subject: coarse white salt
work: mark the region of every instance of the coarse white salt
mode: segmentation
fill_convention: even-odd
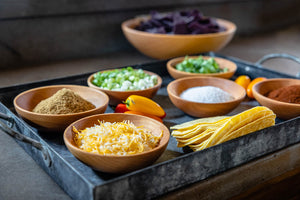
[[[232,95],[225,91],[217,87],[211,86],[201,86],[197,87],[193,87],[188,89],[184,91],[180,94],[180,97],[186,100],[202,103],[220,103],[229,101],[234,100],[234,97]]]

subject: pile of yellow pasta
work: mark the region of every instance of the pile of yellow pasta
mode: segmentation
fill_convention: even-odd
[[[174,136],[178,142],[177,146],[180,147],[188,146],[194,151],[201,150],[212,146],[247,134],[253,132],[257,131],[275,124],[275,120],[276,116],[273,111],[263,106],[258,106],[251,109],[245,111],[239,114],[229,117],[223,116],[199,119],[178,125],[171,127],[172,131],[172,136]]]
[[[159,136],[154,136],[151,131],[142,127],[137,127],[132,123],[128,121],[121,122],[99,122],[99,124],[92,127],[87,128],[83,130],[79,131],[73,126],[73,130],[76,134],[74,140],[78,147],[84,151],[91,152],[103,155],[130,155],[139,153],[147,151],[154,148],[158,145],[163,134]]]

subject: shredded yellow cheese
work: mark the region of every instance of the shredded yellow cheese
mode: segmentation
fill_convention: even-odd
[[[163,134],[161,132],[160,136],[154,136],[151,131],[142,127],[137,127],[132,123],[128,121],[118,122],[110,123],[112,122],[100,122],[99,120],[99,125],[95,125],[92,127],[79,131],[73,126],[73,131],[76,133],[75,138],[75,142],[79,148],[85,151],[97,153],[103,155],[130,155],[139,153],[147,151],[154,148],[158,145]]]

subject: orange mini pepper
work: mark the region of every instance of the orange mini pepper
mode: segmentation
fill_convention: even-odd
[[[260,77],[253,79],[248,86],[246,92],[247,90],[247,96],[250,98],[254,98],[253,94],[252,90],[253,92],[253,86],[257,83],[267,79],[268,78],[263,77]]]
[[[251,81],[250,77],[246,75],[242,75],[238,77],[237,77],[235,81],[237,84],[245,88],[246,91],[247,89],[247,88]]]

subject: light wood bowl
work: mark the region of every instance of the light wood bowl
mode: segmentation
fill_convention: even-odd
[[[211,77],[188,77],[184,78],[177,79],[171,82],[167,87],[168,94],[170,99],[175,106],[184,112],[194,117],[208,117],[224,115],[228,113],[238,106],[243,100],[245,98],[246,92],[244,88],[233,81],[221,78]],[[186,100],[181,98],[180,95],[183,91],[187,90],[189,88],[196,87],[199,86],[214,86],[219,88],[231,94],[235,98],[234,100],[222,103],[199,103]]]
[[[15,97],[14,101],[14,105],[15,109],[20,116],[31,125],[41,130],[49,132],[52,131],[63,131],[68,125],[77,120],[84,117],[95,114],[104,113],[108,105],[108,96],[104,93],[95,89],[86,86],[72,85],[53,85],[51,86],[47,86],[31,89],[21,93]],[[83,112],[76,113],[70,114],[41,114],[33,112],[32,111],[34,108],[40,101],[50,97],[55,94],[59,90],[64,88],[66,88],[71,90],[78,94],[83,98],[95,105],[96,108]]]
[[[300,116],[300,104],[290,103],[283,102],[271,99],[266,96],[268,93],[276,89],[287,86],[292,85],[300,85],[300,80],[298,79],[279,78],[273,79],[268,79],[258,83],[253,86],[253,94],[256,100],[263,106],[265,106],[269,108],[276,114],[278,118],[286,120]]]
[[[167,127],[161,123],[153,119],[144,116],[128,114],[120,113],[112,113],[110,114],[101,114],[87,117],[79,120],[73,123],[68,127],[66,129],[64,133],[64,140],[66,145],[69,150],[75,157],[91,167],[96,170],[104,172],[113,173],[124,173],[136,170],[150,165],[156,161],[166,149],[170,137],[170,133]],[[73,126],[80,130],[90,127],[94,126],[94,124],[99,124],[97,120],[108,122],[121,122],[125,120],[128,120],[132,122],[137,126],[141,126],[152,131],[152,134],[158,136],[163,132],[162,138],[158,146],[151,150],[142,153],[131,155],[122,156],[114,155],[102,155],[94,153],[84,151],[78,148],[74,140],[75,134],[72,130]]]
[[[180,71],[176,69],[176,65],[184,60],[185,57],[178,57],[180,58],[175,58],[168,61],[167,64],[167,69],[170,75],[175,79],[181,78],[184,77],[193,77],[197,76],[208,77],[216,77],[229,79],[233,76],[237,69],[237,65],[233,62],[229,60],[217,57],[214,57],[214,58],[219,65],[221,69],[228,68],[228,70],[227,72],[219,73],[210,73],[206,74],[196,73],[192,73],[188,72]],[[191,56],[188,58],[192,58],[194,59],[200,57],[198,56]],[[209,56],[203,56],[204,59],[208,59],[212,57]]]
[[[93,74],[88,77],[87,83],[89,87],[99,90],[105,93],[109,96],[109,104],[112,105],[116,105],[123,102],[124,101],[131,95],[138,95],[143,96],[149,98],[153,98],[156,94],[157,92],[160,88],[162,84],[162,78],[158,75],[154,73],[149,71],[143,70],[146,73],[150,75],[154,75],[157,76],[158,81],[156,85],[153,87],[146,89],[142,90],[126,91],[114,91],[110,90],[102,89],[92,83],[92,81],[94,78],[94,74],[97,74],[95,73]],[[104,70],[107,71],[112,71],[110,70]],[[100,72],[105,72],[103,71],[102,71]]]
[[[157,59],[167,59],[182,56],[202,53],[212,51],[219,51],[229,43],[233,37],[235,33],[236,29],[236,25],[229,21],[222,19],[216,19],[217,23],[226,28],[226,31],[217,33],[204,34],[190,35],[178,35],[163,34],[151,33],[140,31],[134,28],[142,22],[140,21],[147,19],[146,17],[138,17],[123,22],[121,26],[123,32],[128,41],[137,49],[142,53],[150,57]]]

